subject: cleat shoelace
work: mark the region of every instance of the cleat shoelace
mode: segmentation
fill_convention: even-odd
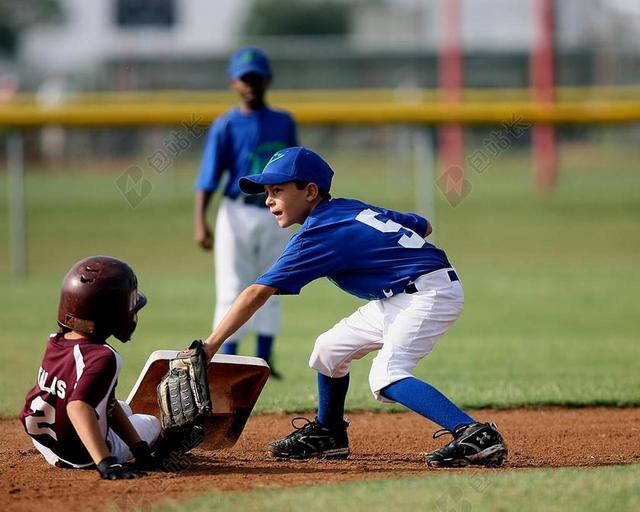
[[[308,419],[309,418],[303,417],[294,417],[291,421],[291,423],[292,427],[296,430],[300,430],[311,424],[316,422]],[[302,426],[296,426],[296,422],[297,420],[301,420],[305,422]]]
[[[297,436],[302,433],[305,433],[313,428],[316,424],[316,422],[309,419],[305,417],[296,417],[291,420],[291,424],[294,429],[295,430],[284,438],[289,439]],[[300,426],[297,426],[296,423],[298,420],[306,422]]]
[[[448,429],[443,428],[434,432],[432,438],[436,439],[445,435],[450,435],[455,437],[453,432]]]

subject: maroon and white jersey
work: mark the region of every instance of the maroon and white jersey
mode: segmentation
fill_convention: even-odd
[[[50,335],[42,362],[38,372],[36,385],[30,390],[26,397],[25,405],[20,414],[26,432],[32,437],[34,444],[50,464],[63,463],[76,467],[88,466],[93,463],[67,415],[66,407],[69,402],[79,400],[87,403],[95,409],[102,435],[106,440],[108,429],[108,407],[115,396],[114,392],[121,366],[121,356],[107,344],[97,344],[85,339],[67,340],[60,333]]]

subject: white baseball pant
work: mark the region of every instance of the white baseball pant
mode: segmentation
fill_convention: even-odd
[[[159,419],[154,416],[145,414],[134,414],[127,403],[119,400],[120,405],[142,441],[146,441],[151,446],[156,442],[161,430],[161,425]],[[128,445],[110,428],[107,434],[107,440],[111,447],[111,452],[112,456],[117,458],[119,462],[125,463],[134,458]]]
[[[253,283],[257,277],[269,269],[282,252],[291,234],[289,230],[280,228],[273,216],[267,208],[244,204],[241,198],[234,200],[224,197],[218,209],[215,237],[216,308],[213,323],[214,328],[218,325],[240,292]],[[228,341],[238,341],[250,330],[260,334],[274,336],[279,333],[281,326],[280,296],[272,296],[255,314],[250,321],[238,330]]]
[[[145,441],[151,446],[157,439],[161,430],[160,422],[155,416],[143,414],[133,414],[131,409],[127,403],[120,401],[119,402],[123,410],[141,439]],[[117,458],[119,462],[126,462],[134,458],[127,444],[109,427],[106,438],[111,448],[111,455]],[[61,459],[49,448],[32,439],[34,446],[44,457],[48,463],[55,466]],[[93,464],[70,464],[72,467],[83,468],[91,466]]]
[[[448,272],[453,269],[443,269],[422,276],[415,281],[417,292],[412,294],[401,293],[388,298],[369,302],[317,338],[309,363],[310,367],[327,376],[337,378],[344,376],[350,371],[353,360],[360,359],[372,351],[379,351],[372,363],[369,376],[370,387],[376,399],[382,402],[391,402],[380,395],[380,390],[395,382],[411,376],[419,361],[431,352],[435,344],[456,320],[463,310],[464,294],[460,281],[451,281]]]

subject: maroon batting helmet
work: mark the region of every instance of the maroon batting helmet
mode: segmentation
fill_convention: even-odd
[[[123,343],[129,340],[136,327],[137,321],[137,313],[147,302],[146,296],[137,290],[137,279],[133,270],[124,262],[115,258],[104,256],[92,256],[76,263],[69,271],[63,280],[58,315],[58,323],[61,327],[103,338],[113,335]]]

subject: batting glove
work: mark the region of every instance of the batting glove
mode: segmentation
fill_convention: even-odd
[[[128,466],[121,463],[113,456],[106,457],[97,464],[97,469],[103,479],[111,480],[140,478],[148,474],[144,471],[133,469]]]

